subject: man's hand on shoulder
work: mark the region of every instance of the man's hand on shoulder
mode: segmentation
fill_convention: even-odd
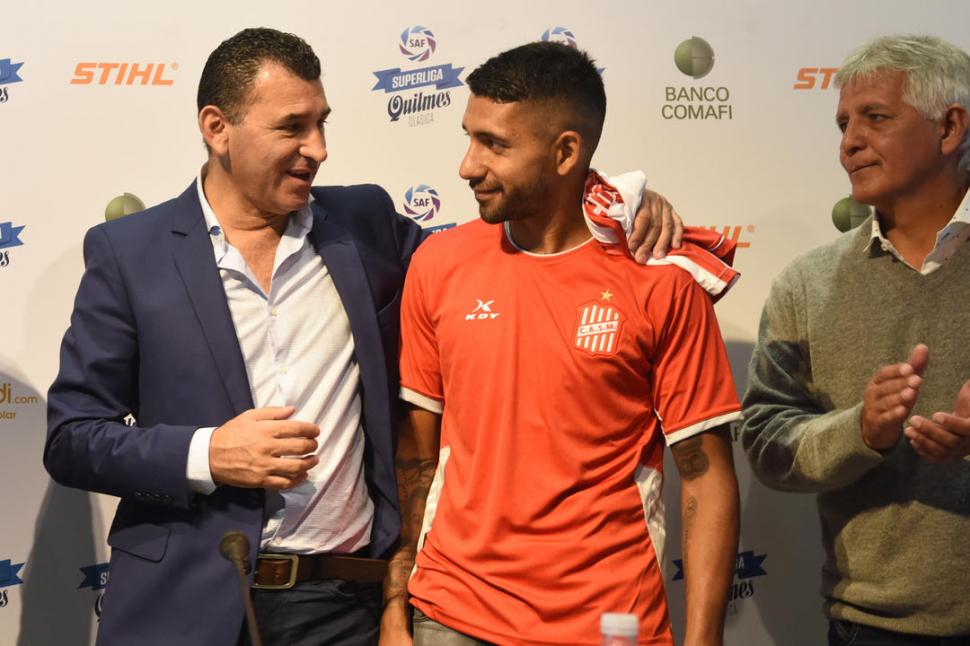
[[[227,422],[213,432],[209,446],[209,464],[213,481],[218,484],[249,488],[289,489],[306,480],[308,471],[320,461],[313,453],[317,450],[317,438],[320,428],[314,423],[288,419],[294,412],[294,407],[268,407],[248,410]]]
[[[680,249],[683,233],[683,222],[673,207],[665,197],[648,189],[644,189],[639,207],[633,225],[633,229],[628,238],[629,249],[639,263],[645,263],[652,257],[663,258],[671,248]]]
[[[914,415],[904,431],[915,451],[928,462],[936,464],[952,460],[958,460],[970,455],[970,381],[966,381],[955,396],[953,414],[935,412],[930,419]]]
[[[878,451],[884,451],[894,446],[897,442],[905,421],[915,405],[929,357],[927,345],[918,344],[912,350],[906,362],[880,367],[867,385],[864,394],[861,427],[863,441],[869,447]]]

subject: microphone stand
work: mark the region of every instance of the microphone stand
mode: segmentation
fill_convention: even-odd
[[[250,640],[253,646],[263,646],[258,627],[245,569],[245,560],[249,550],[249,542],[246,536],[238,531],[228,531],[220,542],[220,554],[234,565],[238,578],[243,601]]]

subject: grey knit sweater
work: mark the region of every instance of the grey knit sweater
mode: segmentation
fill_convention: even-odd
[[[864,387],[879,366],[905,360],[915,343],[927,343],[931,356],[914,414],[928,416],[937,411],[951,412],[958,389],[970,375],[970,243],[966,243],[936,271],[924,277],[875,245],[869,249],[869,221],[859,228],[793,261],[774,281],[761,320],[759,339],[749,370],[749,385],[744,400],[743,444],[757,476],[767,485],[787,491],[816,492],[826,556],[821,587],[829,617],[901,632],[940,635],[970,634],[970,460],[931,466],[918,457],[903,435],[895,447],[881,454],[868,448],[861,439],[860,417]]]

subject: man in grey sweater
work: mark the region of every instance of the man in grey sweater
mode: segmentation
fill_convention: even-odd
[[[797,258],[776,278],[765,306],[744,402],[743,443],[757,476],[769,486],[787,491],[816,492],[826,553],[822,584],[831,644],[970,644],[970,459],[970,384],[970,351],[967,340],[970,323],[970,203],[967,192],[970,181],[970,55],[938,38],[905,36],[881,38],[850,54],[835,79],[841,91],[836,119],[842,134],[840,159],[849,176],[855,200],[875,206],[875,217],[831,243]]]

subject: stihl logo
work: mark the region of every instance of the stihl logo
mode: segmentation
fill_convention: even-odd
[[[754,225],[740,226],[727,226],[722,226],[724,227],[712,226],[706,228],[719,233],[725,237],[731,239],[735,242],[738,249],[749,248],[752,243],[740,240],[743,232],[754,233],[755,229]]]
[[[798,90],[810,90],[815,89],[817,84],[819,89],[824,90],[829,88],[838,68],[821,68],[805,67],[799,69],[796,76],[797,82],[793,85],[793,89]]]
[[[495,300],[484,301],[480,299],[476,299],[476,306],[472,312],[465,315],[465,320],[488,320],[497,318],[501,314],[492,311],[492,305]]]
[[[81,85],[134,85],[171,86],[174,82],[169,73],[178,69],[178,64],[152,63],[82,62],[77,64],[70,84]]]

